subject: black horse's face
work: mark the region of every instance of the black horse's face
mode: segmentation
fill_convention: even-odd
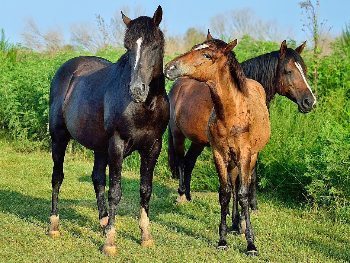
[[[132,98],[135,102],[145,102],[148,95],[152,79],[162,74],[164,46],[164,39],[163,34],[159,28],[159,24],[162,18],[162,10],[160,5],[152,18],[143,16],[130,21],[123,13],[123,20],[127,27],[124,44],[129,53],[129,63],[131,67],[130,94]]]
[[[283,41],[280,49],[278,71],[277,75],[278,77],[278,93],[282,95],[287,97],[293,101],[298,104],[298,108],[300,112],[304,113],[308,113],[312,110],[316,103],[316,98],[313,93],[307,81],[306,76],[306,67],[303,60],[300,56],[300,54],[305,46],[305,42],[295,50],[287,48],[285,41]]]

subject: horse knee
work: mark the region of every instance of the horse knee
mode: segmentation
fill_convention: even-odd
[[[227,205],[229,203],[231,195],[231,191],[229,186],[224,186],[226,187],[220,187],[219,190],[219,197],[220,205]]]
[[[108,200],[111,206],[112,205],[116,205],[120,202],[122,195],[121,188],[117,186],[118,187],[110,187],[108,194]]]
[[[60,185],[62,184],[64,177],[64,173],[61,171],[55,170],[54,168],[52,175],[52,179],[51,181],[52,187],[55,187],[57,184]]]
[[[248,205],[248,198],[249,192],[247,187],[241,187],[239,190],[238,195],[239,201],[242,207],[243,206]]]
[[[140,188],[140,196],[142,200],[146,201],[150,199],[152,189],[150,185],[141,185]]]

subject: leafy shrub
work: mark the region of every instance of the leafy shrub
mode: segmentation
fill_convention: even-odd
[[[350,194],[350,125],[350,71],[349,46],[345,46],[339,41],[335,41],[333,48],[333,53],[329,56],[322,58],[319,64],[319,88],[317,93],[318,103],[314,111],[306,115],[300,114],[295,104],[285,98],[278,97],[273,101],[270,114],[272,129],[272,135],[269,143],[260,155],[259,168],[259,184],[261,189],[272,193],[283,198],[301,201],[307,201],[316,207],[324,207],[334,212],[335,218],[350,222],[350,212],[349,206]],[[49,149],[49,136],[47,131],[48,117],[48,102],[50,82],[58,67],[67,60],[80,54],[76,51],[68,50],[62,51],[55,54],[38,53],[21,50],[17,51],[15,60],[9,58],[4,50],[0,50],[0,128],[21,145],[20,150],[26,150],[38,146]],[[206,149],[200,157],[194,170],[192,184],[194,190],[203,190],[217,191],[218,181],[210,150]],[[240,61],[268,52],[279,49],[280,43],[256,41],[247,36],[241,40],[235,51]],[[156,169],[156,174],[165,177],[169,177],[170,173],[167,167],[167,133],[163,137],[163,148]],[[115,62],[123,51],[110,49],[98,51],[98,55]],[[124,164],[124,168],[135,170],[139,165],[139,158],[137,154],[132,154]],[[85,156],[91,156],[91,152],[81,148],[77,143],[73,143],[68,146],[68,151],[82,151]],[[304,57],[311,73],[313,66],[306,51]],[[172,82],[166,81],[167,91],[171,88]],[[172,57],[166,57],[167,62]]]

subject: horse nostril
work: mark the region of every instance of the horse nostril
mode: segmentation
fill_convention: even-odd
[[[307,98],[306,97],[303,101],[303,106],[309,108],[313,105],[312,104],[311,100],[310,100]]]
[[[143,91],[147,90],[146,89],[146,86],[143,82],[141,85],[142,92]]]

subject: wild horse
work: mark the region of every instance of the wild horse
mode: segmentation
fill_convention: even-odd
[[[211,99],[208,85],[202,82],[189,78],[180,78],[175,81],[169,94],[170,107],[171,111],[168,129],[169,136],[168,153],[168,159],[170,168],[174,177],[179,179],[179,196],[178,201],[183,202],[187,200],[191,200],[190,189],[191,175],[197,159],[203,150],[208,144],[207,131],[207,124],[213,104]],[[305,78],[306,72],[306,67],[304,62],[300,55],[305,46],[306,42],[295,49],[287,48],[286,41],[283,41],[280,47],[280,50],[265,54],[245,61],[241,65],[247,77],[254,79],[263,85],[267,98],[266,103],[268,108],[271,101],[277,93],[288,98],[298,104],[299,111],[303,113],[310,112],[316,102],[316,99],[311,90]],[[256,169],[254,169],[250,194],[250,202],[253,210],[257,210],[256,191]],[[186,154],[184,144],[186,138],[190,139],[191,145]],[[208,30],[207,40],[211,40],[212,37]]]
[[[257,249],[254,243],[254,235],[250,220],[248,196],[252,172],[256,164],[258,152],[262,150],[270,138],[270,125],[265,93],[263,87],[257,81],[246,78],[240,65],[231,51],[236,45],[236,40],[228,44],[220,40],[212,39],[193,47],[191,51],[174,59],[166,65],[165,74],[168,78],[172,79],[182,76],[186,76],[206,83],[209,87],[210,95],[214,106],[208,122],[208,136],[220,182],[219,197],[221,208],[221,222],[219,226],[219,238],[218,248],[227,248],[226,236],[227,230],[226,218],[232,189],[234,194],[233,228],[239,231],[240,219],[238,208],[238,199],[241,206],[245,222],[245,234],[247,242],[247,253],[251,255],[257,254]]]
[[[115,237],[115,219],[117,206],[121,198],[121,173],[123,159],[134,151],[138,151],[141,157],[140,178],[140,219],[139,224],[142,236],[142,246],[151,246],[153,242],[149,229],[149,203],[152,190],[152,183],[153,173],[162,145],[162,136],[169,121],[169,105],[165,89],[165,81],[163,70],[164,36],[159,27],[162,17],[162,10],[159,5],[152,18],[144,16],[132,20],[122,13],[122,18],[127,28],[125,33],[124,44],[127,51],[115,64],[97,57],[79,57],[69,60],[59,68],[51,83],[49,128],[52,141],[52,157],[54,163],[52,177],[52,205],[49,235],[53,237],[59,235],[58,222],[58,200],[59,190],[64,177],[63,166],[66,147],[71,137],[84,146],[94,151],[94,163],[92,178],[96,195],[100,224],[104,227],[107,238],[103,247],[103,252],[108,255],[116,254]],[[108,210],[105,202],[106,168],[109,164],[109,173]]]

